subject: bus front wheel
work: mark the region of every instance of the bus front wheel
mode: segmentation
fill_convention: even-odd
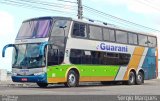
[[[37,85],[41,88],[45,88],[49,85],[46,83],[37,83]]]
[[[74,70],[70,70],[68,73],[67,78],[67,82],[65,84],[66,87],[77,87],[79,84],[79,79],[78,75]]]

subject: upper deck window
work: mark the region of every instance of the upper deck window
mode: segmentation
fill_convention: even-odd
[[[132,33],[128,33],[129,43],[130,44],[137,44],[138,43],[137,40],[138,37],[137,34]]]
[[[103,28],[103,33],[105,42],[106,41],[113,41],[114,43],[115,39],[115,31],[111,29]]]
[[[43,38],[47,37],[50,30],[52,24],[52,20],[48,19],[43,20],[45,19],[41,20],[32,20],[24,22],[21,27],[18,33],[17,38],[18,39],[22,39],[37,38]]]
[[[50,37],[49,42],[52,43],[53,43],[64,48],[65,43],[69,32],[71,21],[67,20],[56,20],[53,26]]]
[[[148,42],[147,37],[146,35],[138,35],[139,45],[146,46],[148,46]]]
[[[157,42],[156,37],[149,36],[148,39],[148,43],[149,47],[156,47],[157,46]]]
[[[51,34],[51,36],[64,36],[62,37],[67,36],[68,36],[68,34],[70,26],[71,21],[65,20],[57,20],[54,24]]]
[[[89,34],[89,38],[91,39],[102,40],[102,28],[100,27],[90,25],[89,28],[90,33]]]
[[[73,27],[73,31],[72,35],[75,37],[87,37],[86,29],[86,25],[82,23],[79,23],[75,22]]]
[[[119,43],[127,43],[127,32],[121,31],[116,31],[116,41]]]

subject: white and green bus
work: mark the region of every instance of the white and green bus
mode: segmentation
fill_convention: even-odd
[[[9,47],[13,47],[12,72],[12,78],[13,82],[32,82],[37,83],[39,87],[47,87],[47,84],[62,83],[69,87],[75,87],[79,85],[79,82],[90,82],[95,81],[102,82],[102,84],[112,81],[124,81],[130,85],[137,84],[143,84],[145,79],[155,79],[158,75],[158,60],[157,37],[153,35],[145,34],[107,26],[106,24],[97,24],[93,22],[78,20],[66,17],[41,17],[39,18],[35,18],[24,21],[18,33],[14,44],[9,44],[4,47],[2,55],[5,56],[5,50]]]

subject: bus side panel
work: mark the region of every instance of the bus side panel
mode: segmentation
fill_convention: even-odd
[[[119,70],[119,66],[111,66],[101,65],[103,66],[99,65],[59,65],[55,66],[49,66],[47,72],[47,77],[48,83],[62,83],[67,81],[66,79],[68,71],[73,68],[75,68],[79,71],[80,77],[80,81],[113,81],[115,78]]]
[[[156,72],[157,74],[156,65],[156,58],[155,54],[156,50],[155,48],[149,48],[146,56],[142,67],[144,69],[145,73],[145,78],[146,80],[151,79],[157,78],[156,77]]]
[[[156,76],[157,78],[158,76],[158,48],[156,48],[156,73],[157,71]]]
[[[100,65],[102,66],[98,65],[77,65],[77,66],[80,71],[80,81],[113,81],[115,78],[118,72],[119,68],[119,66],[114,66]]]
[[[57,65],[53,66],[49,66],[47,69],[47,77],[48,83],[55,83],[66,82],[65,75],[66,72],[68,67],[70,66],[67,65]]]
[[[133,54],[128,65],[128,67],[123,78],[123,80],[128,80],[130,70],[133,69],[136,71],[138,69],[140,62],[142,58],[142,56],[144,52],[145,48],[143,47],[135,47]]]

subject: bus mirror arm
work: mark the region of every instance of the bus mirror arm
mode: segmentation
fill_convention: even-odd
[[[16,50],[16,54],[18,52],[14,44],[9,44],[5,46],[4,47],[2,51],[2,57],[5,57],[5,53],[6,49],[10,47],[14,47]]]
[[[40,55],[44,55],[45,54],[44,51],[45,48],[48,44],[48,42],[45,42],[41,44],[40,47]]]

